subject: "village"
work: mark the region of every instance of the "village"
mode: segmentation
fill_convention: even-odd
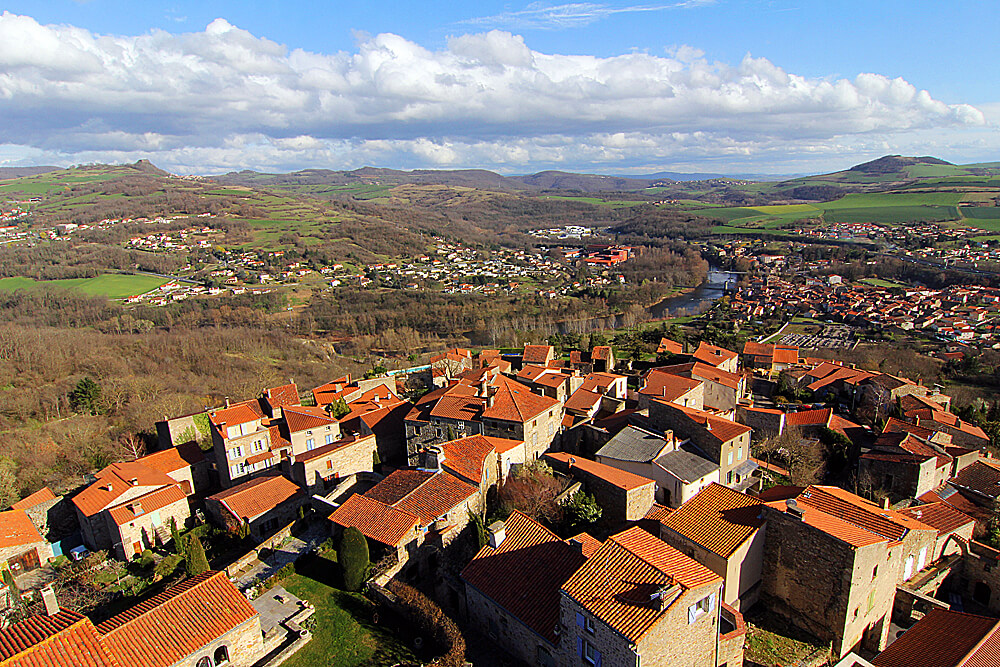
[[[87,485],[61,496],[44,487],[0,514],[7,644],[16,664],[61,664],[52,656],[73,646],[76,664],[278,665],[327,630],[312,617],[316,607],[281,588],[282,579],[320,559],[348,590],[362,590],[388,618],[408,619],[426,633],[420,644],[456,666],[481,655],[507,655],[509,665],[755,665],[761,637],[783,632],[809,638],[797,664],[897,666],[934,644],[944,665],[990,664],[1000,646],[1000,551],[988,544],[1000,491],[1000,465],[986,433],[950,412],[951,396],[916,380],[809,356],[795,346],[749,341],[739,350],[661,339],[653,362],[617,359],[613,346],[560,350],[542,343],[515,350],[447,350],[420,366],[391,375],[343,376],[304,392],[293,381],[195,414],[170,416],[157,423],[158,444],[99,471]],[[66,577],[84,563],[84,572],[113,572],[161,592],[96,621],[62,605],[79,601],[80,580]],[[809,455],[826,459],[826,475],[809,477]],[[437,610],[433,624],[421,615],[428,604]],[[956,302],[966,291],[957,288],[944,295]]]

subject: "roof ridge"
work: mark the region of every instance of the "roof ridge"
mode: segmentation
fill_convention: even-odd
[[[1000,627],[1000,620],[997,620],[991,629],[985,633],[981,639],[964,655],[958,663],[956,663],[957,667],[963,667],[969,659],[973,657],[986,642],[991,639],[993,635],[997,632]]]
[[[621,535],[629,533],[635,530],[642,531],[644,534],[646,531],[638,526],[633,527],[615,535],[608,536],[608,541],[612,542],[632,555],[640,559],[641,561],[667,577],[671,582],[679,585],[686,589],[688,588],[672,574],[664,570],[650,561],[641,554],[625,545],[616,538]],[[660,539],[653,536],[649,534],[652,539]],[[671,546],[664,542],[664,546]]]

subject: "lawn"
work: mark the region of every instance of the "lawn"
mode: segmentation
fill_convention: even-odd
[[[902,288],[907,288],[907,285],[877,278],[868,278],[860,280],[860,282],[871,285],[880,287],[889,288],[897,287]]]
[[[787,624],[782,619],[766,614],[757,613],[752,619],[747,618],[747,646],[744,659],[763,665],[792,665],[803,659],[823,650],[823,646],[813,638]]]
[[[339,575],[336,564],[318,555],[310,561],[300,560],[299,573],[284,580],[283,585],[289,592],[312,603],[315,609],[312,640],[283,664],[287,667],[351,667],[363,665],[389,666],[401,663],[414,663],[419,660],[398,638],[391,630],[373,622],[375,608],[371,601],[359,594],[348,593],[333,587],[333,575]]]
[[[151,275],[103,274],[93,278],[64,279],[60,280],[38,281],[24,277],[13,277],[0,279],[0,291],[12,291],[20,289],[35,290],[48,288],[65,289],[91,296],[104,296],[114,299],[124,298],[146,293],[168,282],[166,279]]]

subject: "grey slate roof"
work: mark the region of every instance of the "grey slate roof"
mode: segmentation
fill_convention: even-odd
[[[630,425],[623,429],[606,443],[601,449],[596,452],[596,456],[625,461],[641,462],[645,463],[653,461],[668,444],[661,436]]]
[[[667,452],[656,459],[656,463],[660,465],[670,473],[687,483],[693,482],[719,469],[718,465],[704,456],[697,448],[687,443],[683,443],[678,450]]]

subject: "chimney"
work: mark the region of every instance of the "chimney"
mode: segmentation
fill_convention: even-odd
[[[487,391],[486,400],[486,407],[491,409],[494,405],[495,399],[495,392]]]
[[[490,525],[488,529],[489,534],[488,541],[490,547],[496,549],[501,545],[505,538],[505,525],[503,521],[497,521]]]
[[[230,400],[228,396],[226,397],[225,398],[225,407],[228,408],[230,407]]]
[[[672,602],[676,595],[680,590],[679,586],[675,584],[668,586],[666,585],[662,586],[656,591],[650,594],[650,601],[656,610],[661,611]]]
[[[42,598],[44,603],[46,615],[50,617],[59,613],[60,609],[53,587],[50,584],[41,590]]]
[[[110,482],[109,481],[106,488],[108,492],[113,492],[113,484]]]
[[[890,505],[888,497],[885,497],[881,499],[880,503],[881,509],[886,510],[888,510]]]
[[[804,509],[798,505],[795,499],[789,497],[786,501],[787,512],[800,521],[804,519]]]
[[[445,460],[445,455],[443,451],[440,447],[430,447],[426,450],[425,457],[425,467],[429,469],[440,470],[442,465]]]
[[[139,485],[138,479],[136,478],[131,478],[130,481],[130,485],[134,487]]]

